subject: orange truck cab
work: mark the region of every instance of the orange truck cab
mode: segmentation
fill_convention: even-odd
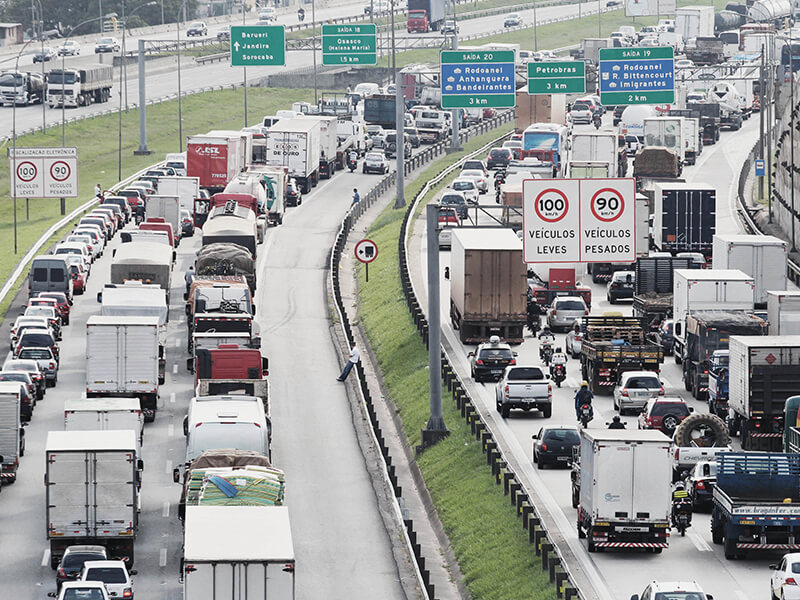
[[[197,348],[195,358],[195,374],[196,382],[201,379],[224,380],[248,380],[263,379],[268,376],[268,359],[262,356],[260,350],[256,349],[241,347],[236,344],[222,344],[216,348]]]

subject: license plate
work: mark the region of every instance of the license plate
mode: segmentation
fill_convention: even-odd
[[[491,370],[491,373],[494,374],[501,374],[502,372],[502,370],[498,370],[500,369],[496,370]]]
[[[558,459],[556,460],[561,461],[568,461],[569,459],[569,457],[567,456],[560,456],[556,458]]]
[[[650,528],[646,527],[623,526],[614,527],[616,531],[625,532],[648,532]]]

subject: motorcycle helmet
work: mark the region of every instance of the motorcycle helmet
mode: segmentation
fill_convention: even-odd
[[[683,490],[685,490],[685,487],[683,482],[677,482],[674,487],[674,491]]]
[[[613,422],[620,422],[621,420],[619,415],[614,415],[614,417],[612,419]]]
[[[587,381],[585,380],[581,382],[581,388],[587,387],[587,389],[589,385]]]

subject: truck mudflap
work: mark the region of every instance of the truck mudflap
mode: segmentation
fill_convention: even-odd
[[[749,550],[785,550],[789,551],[800,550],[800,544],[784,544],[754,543],[736,542],[736,549]]]
[[[600,548],[668,548],[668,542],[607,542],[595,541],[595,547]]]

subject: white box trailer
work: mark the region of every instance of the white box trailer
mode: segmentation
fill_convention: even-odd
[[[686,44],[698,37],[714,37],[714,27],[715,13],[714,6],[700,5],[679,7],[676,11],[675,22],[675,33],[680,35]]]
[[[766,306],[768,291],[785,291],[787,287],[787,279],[788,243],[773,236],[760,235],[718,234],[713,237],[713,267],[721,269],[736,268],[753,277],[755,286],[754,293],[754,303],[758,306]]]
[[[576,131],[573,135],[570,157],[570,161],[579,162],[592,162],[609,163],[616,166],[619,151],[618,146],[618,134],[614,132],[600,131],[602,132],[590,132]],[[609,175],[610,178],[615,175]]]
[[[107,284],[98,295],[101,305],[101,315],[112,317],[157,317],[159,326],[164,327],[168,319],[168,308],[166,292],[159,285],[143,283],[139,281],[127,281],[121,284]]]
[[[295,559],[288,508],[284,506],[186,506],[184,537],[183,580],[184,600],[293,600],[295,596]]]
[[[682,357],[686,338],[686,317],[691,311],[714,310],[733,310],[752,311],[754,307],[754,279],[740,270],[726,269],[675,269],[673,291],[674,351],[676,357]]]
[[[138,453],[141,457],[141,445],[143,436],[144,418],[139,398],[101,397],[81,399],[65,399],[64,414],[64,431],[82,431],[133,430],[136,435]]]
[[[599,548],[666,548],[668,544],[667,530],[671,509],[672,473],[671,440],[658,430],[633,430],[629,431],[590,429],[581,429],[580,434],[580,482],[578,527],[581,534],[586,533],[590,553]]]
[[[321,147],[321,133],[319,120],[304,118],[282,119],[268,130],[266,134],[266,143],[267,149],[266,164],[281,167],[288,167],[289,176],[295,178],[303,193],[309,193],[312,187],[316,186],[319,180],[319,167]]]
[[[182,229],[180,213],[181,209],[181,202],[179,196],[175,195],[163,195],[159,189],[159,194],[149,196],[146,205],[145,219],[160,218],[171,225],[175,236],[180,238]]]
[[[800,335],[800,291],[767,291],[767,307],[769,327],[769,335]]]
[[[337,126],[337,118],[333,116],[309,115],[303,118],[318,121],[320,125],[320,163],[319,161],[320,170],[319,174],[321,179],[327,179],[332,177],[336,168],[337,149],[338,145]]]
[[[192,213],[194,209],[194,199],[200,197],[200,186],[199,177],[175,176],[167,176],[158,178],[158,191],[160,195],[173,196],[179,196],[180,210],[186,210]]]
[[[16,479],[20,455],[24,445],[24,432],[21,421],[22,383],[10,381],[8,382],[0,382],[0,454],[2,466],[0,470],[0,477],[2,477],[2,484],[13,483]]]
[[[684,132],[683,117],[655,117],[655,118],[644,118],[644,139],[645,147],[664,147],[676,153],[681,162],[684,162],[686,157],[686,145],[684,142]]]
[[[86,355],[86,397],[104,397],[111,396],[140,398],[146,421],[154,421],[160,383],[164,381],[163,347],[160,343],[158,319],[154,317],[125,317],[91,316],[87,322]]]
[[[105,431],[50,431],[47,436],[45,455],[45,472],[47,537],[50,544],[50,565],[55,569],[68,546],[79,544],[102,545],[106,547],[110,558],[126,558],[130,567],[134,561],[134,543],[138,531],[140,475],[141,467],[134,430],[109,430]]]

